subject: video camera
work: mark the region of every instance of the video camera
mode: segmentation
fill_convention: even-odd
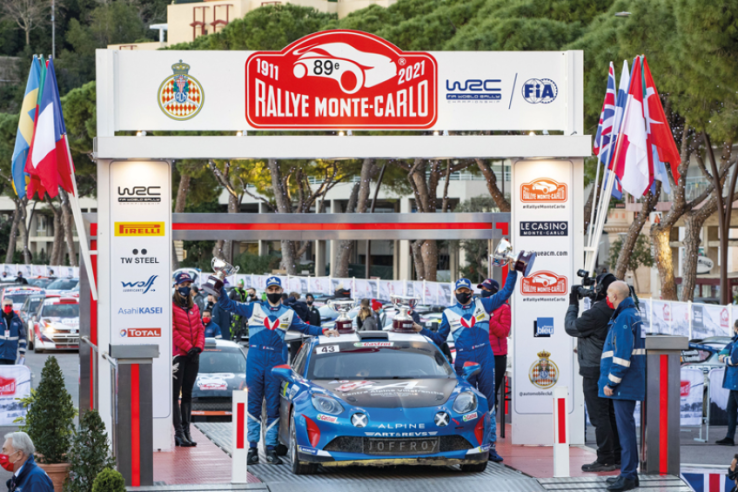
[[[585,298],[589,298],[594,301],[597,295],[595,288],[595,279],[589,276],[589,271],[580,268],[577,272],[577,276],[581,277],[582,281],[581,285],[576,285],[572,287],[572,292],[577,294],[579,300]]]

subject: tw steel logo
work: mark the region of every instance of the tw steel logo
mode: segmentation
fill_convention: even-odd
[[[131,338],[150,337],[161,337],[161,328],[130,328],[126,330],[127,332],[127,337]]]
[[[250,126],[257,128],[318,128],[341,129],[379,128],[396,129],[423,129],[432,127],[437,120],[437,62],[431,54],[419,52],[404,52],[381,38],[358,31],[335,30],[313,34],[295,42],[280,52],[255,52],[246,60],[246,118]]]
[[[561,276],[549,271],[539,271],[533,273],[529,276],[521,279],[521,293],[524,295],[565,295],[568,291],[567,286],[568,282],[566,276]]]
[[[522,202],[529,202],[562,203],[567,201],[567,185],[556,181],[550,178],[539,178],[527,183],[522,184],[520,194]]]

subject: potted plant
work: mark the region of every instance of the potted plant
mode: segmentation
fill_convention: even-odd
[[[97,476],[94,481],[92,488],[92,492],[126,492],[125,482],[123,477],[119,472],[109,468],[104,468]]]
[[[67,461],[67,456],[73,434],[73,421],[76,414],[71,397],[65,388],[63,375],[56,358],[52,356],[47,359],[43,369],[40,382],[30,399],[24,425],[20,429],[28,434],[36,448],[36,458],[40,467],[46,471],[53,483],[55,492],[63,492],[63,487],[68,475],[69,465]]]
[[[115,460],[111,458],[107,435],[104,424],[97,410],[88,410],[81,419],[79,429],[75,434],[71,448],[67,454],[67,458],[70,465],[69,478],[64,486],[64,492],[92,492],[95,479],[105,468],[111,468],[115,466]]]

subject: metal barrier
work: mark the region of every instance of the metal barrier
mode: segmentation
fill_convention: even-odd
[[[569,440],[568,407],[567,403],[568,397],[568,387],[564,386],[560,386],[553,389],[553,424],[554,434],[553,445],[554,477],[570,477],[569,464]]]
[[[159,357],[159,349],[157,345],[110,345],[109,356],[105,357],[111,363],[113,423],[113,449],[117,462],[118,470],[123,476],[127,486],[153,485],[153,435],[152,392],[152,360]]]
[[[641,407],[641,472],[648,474],[667,474],[679,476],[680,470],[680,361],[681,351],[688,347],[688,338],[678,336],[658,335],[645,338],[646,358],[646,398]]]
[[[233,417],[232,426],[232,443],[231,447],[232,451],[231,459],[232,463],[232,474],[231,483],[247,483],[247,455],[249,448],[249,444],[247,438],[247,423],[248,393],[245,391],[232,391],[232,413]]]

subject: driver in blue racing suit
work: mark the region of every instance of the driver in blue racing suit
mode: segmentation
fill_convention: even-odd
[[[496,436],[494,355],[489,340],[489,326],[490,314],[504,303],[512,294],[517,278],[517,272],[511,268],[502,291],[490,297],[472,300],[472,284],[468,279],[462,278],[455,283],[455,293],[457,304],[444,310],[441,325],[437,332],[416,325],[416,331],[431,339],[439,346],[445,343],[450,331],[453,336],[456,351],[455,370],[460,376],[463,372],[464,363],[468,361],[476,362],[481,365],[481,371],[475,376],[469,379],[469,383],[486,396],[490,409],[491,423],[488,433],[490,443],[489,460],[501,463],[504,459],[496,453]]]
[[[272,367],[286,363],[286,346],[284,341],[287,330],[293,329],[312,336],[324,335],[329,336],[339,336],[336,330],[326,330],[306,324],[296,315],[295,311],[281,303],[282,287],[278,277],[268,277],[266,284],[267,301],[242,303],[230,299],[223,288],[218,299],[218,304],[223,310],[247,318],[250,337],[247,361],[246,380],[248,391],[248,438],[250,446],[246,463],[250,465],[259,463],[257,446],[260,439],[262,400],[266,395],[267,408],[266,447],[267,461],[272,464],[282,464],[275,450],[278,443],[279,392],[280,382],[271,372]]]

